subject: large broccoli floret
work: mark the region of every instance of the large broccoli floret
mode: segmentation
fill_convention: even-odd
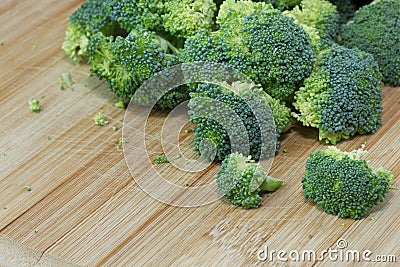
[[[211,0],[184,0],[178,1],[174,0],[170,0],[165,2],[165,14],[162,15],[164,28],[174,36],[179,37],[186,38],[195,34],[199,29],[210,30],[214,24],[214,19],[217,7],[215,2]]]
[[[379,64],[380,70],[383,76],[383,82],[388,85],[395,86],[400,86],[400,1],[396,0],[377,0],[359,9],[356,13],[353,20],[344,25],[341,36],[346,46],[351,48],[355,47],[372,54]]]
[[[119,26],[112,22],[110,15],[105,9],[102,0],[87,0],[70,16],[65,38],[62,48],[68,57],[77,62],[84,60],[86,56],[86,50],[90,37],[97,32],[101,32],[106,35],[113,35]]]
[[[348,217],[354,219],[359,219],[365,216],[374,206],[383,201],[393,181],[393,175],[390,171],[380,168],[375,171],[369,167],[367,162],[359,158],[367,153],[363,148],[349,152],[343,152],[335,147],[329,147],[325,150],[322,150],[312,153],[306,164],[306,170],[302,181],[305,198],[314,200],[324,211],[342,217]]]
[[[263,192],[272,192],[278,189],[284,181],[268,176],[260,165],[251,160],[251,157],[245,157],[239,153],[232,153],[226,157],[222,164],[221,170],[217,174],[216,180],[219,191],[234,205],[241,206],[245,209],[258,208],[262,200],[260,193]]]
[[[111,36],[107,37],[100,33],[92,36],[88,46],[89,63],[92,71],[101,79],[105,79],[108,83],[112,91],[118,96],[123,98],[130,99],[135,93],[138,88],[148,79],[160,71],[178,63],[178,57],[173,54],[177,50],[165,40],[153,33],[142,29],[132,31],[126,38],[119,36],[115,38]],[[173,108],[176,104],[188,99],[189,95],[186,87],[182,87],[176,91],[172,91],[164,97],[164,102],[160,103],[160,108]]]
[[[316,51],[318,51],[323,48],[321,46],[331,45],[335,40],[337,36],[339,29],[339,14],[337,11],[336,6],[325,0],[303,0],[300,5],[295,7],[292,11],[285,11],[284,14],[291,17],[309,33]],[[318,37],[313,36],[316,34]]]
[[[296,118],[306,126],[315,127],[319,129],[319,139],[334,144],[343,139],[347,139],[356,134],[363,134],[372,133],[376,131],[382,123],[381,119],[382,105],[381,107],[382,94],[379,69],[377,64],[372,55],[357,49],[350,49],[336,45],[330,48],[321,52],[319,56],[314,70],[310,77],[305,80],[304,85],[295,95],[295,101],[293,105],[299,112],[299,114],[293,114]]]
[[[223,160],[226,156],[232,152],[239,152],[250,155],[255,159],[262,157],[269,157],[274,155],[277,145],[277,140],[281,133],[290,122],[290,110],[278,100],[274,99],[259,88],[253,85],[241,82],[235,82],[230,85],[226,84],[221,85],[205,84],[200,84],[195,92],[191,94],[191,99],[189,103],[189,115],[192,123],[196,124],[195,135],[195,150],[199,151],[202,156],[208,159],[212,160],[214,155],[217,160]],[[249,145],[248,149],[245,144]]]
[[[207,61],[219,59],[218,63],[223,63],[240,71],[252,79],[255,83],[259,84],[272,96],[284,100],[289,99],[305,77],[309,77],[314,59],[314,53],[309,35],[290,18],[285,16],[271,6],[264,3],[256,3],[249,1],[226,0],[221,6],[217,19],[220,29],[206,38],[203,33],[193,37],[186,41],[182,57],[185,61],[193,59]]]

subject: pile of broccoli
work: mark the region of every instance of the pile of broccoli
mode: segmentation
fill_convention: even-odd
[[[152,77],[173,67],[202,62],[216,63],[244,74],[251,82],[230,79],[228,74],[225,82],[215,83],[206,81],[177,86],[157,100],[156,109],[172,109],[187,99],[190,119],[194,126],[194,146],[201,156],[209,160],[222,161],[222,169],[217,178],[217,183],[222,193],[235,204],[246,208],[257,207],[262,199],[258,195],[260,188],[248,190],[248,185],[254,177],[268,177],[248,157],[256,160],[273,157],[278,150],[280,137],[296,120],[305,126],[317,128],[320,139],[331,145],[359,134],[375,133],[382,124],[382,83],[394,86],[400,85],[400,30],[400,2],[396,0],[187,0],[86,0],[70,17],[62,50],[75,62],[88,63],[98,78],[106,81],[110,90],[126,102],[133,98],[139,104],[148,105],[157,93],[162,80],[152,86],[142,86]],[[345,213],[327,208],[329,212],[354,218],[363,216],[368,208],[360,212]],[[228,191],[226,184],[238,176],[238,183]],[[330,174],[326,166],[320,170],[325,175]],[[141,95],[136,94],[139,88],[143,89]],[[378,176],[385,172],[378,171],[374,174]],[[314,198],[311,192],[306,197]],[[170,73],[172,81],[175,73]]]

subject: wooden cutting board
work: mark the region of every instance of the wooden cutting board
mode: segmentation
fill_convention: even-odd
[[[305,161],[310,153],[326,146],[317,141],[317,131],[296,125],[282,137],[281,149],[272,166],[270,174],[286,181],[283,187],[265,199],[259,209],[242,210],[221,199],[199,207],[178,207],[165,204],[145,193],[128,170],[123,151],[116,148],[122,133],[125,111],[114,107],[117,98],[108,92],[106,84],[89,75],[89,66],[71,63],[60,49],[69,15],[81,4],[82,0],[55,1],[45,0],[34,1],[2,0],[0,4],[0,38],[4,43],[0,50],[0,266],[143,266],[258,265],[267,264],[259,259],[265,256],[261,250],[314,250],[319,253],[330,248],[338,250],[337,241],[344,238],[348,247],[338,251],[356,250],[373,252],[371,259],[378,255],[395,255],[400,262],[400,192],[394,189],[388,194],[387,199],[362,220],[341,219],[324,213],[315,205],[304,200],[301,182]],[[370,153],[367,158],[374,167],[383,166],[393,171],[397,178],[400,173],[400,88],[384,87],[383,92],[383,125],[376,134],[357,137],[338,145],[341,149],[354,150],[365,142]],[[210,166],[200,174],[180,175],[171,163],[155,166],[159,172],[168,175],[174,183],[191,187],[212,182],[219,166]],[[167,113],[160,112],[152,114],[145,138],[150,159],[162,153],[160,131]],[[193,134],[183,132],[191,126],[184,124],[179,138],[184,152],[191,155]],[[60,90],[60,74],[64,72],[70,72],[74,83],[73,90]],[[111,123],[103,127],[95,126],[91,118],[98,112],[102,112]],[[27,102],[33,98],[39,98],[42,108],[41,113],[30,113]],[[136,161],[149,164],[148,156],[144,154]],[[334,265],[333,261],[326,259],[315,265]],[[125,140],[134,148],[139,139]],[[308,267],[315,262],[296,263]],[[275,254],[274,264],[282,263]],[[340,265],[356,264],[338,261]],[[398,178],[393,186],[400,186]],[[296,264],[289,260],[288,265]],[[118,128],[115,132],[110,126]]]

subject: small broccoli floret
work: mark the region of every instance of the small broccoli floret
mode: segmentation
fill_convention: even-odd
[[[114,32],[117,25],[113,23],[109,14],[105,9],[103,4],[104,0],[87,0],[69,17],[69,24],[66,30],[65,40],[62,46],[62,48],[68,57],[69,57],[74,61],[79,62],[87,58],[86,50],[90,37],[97,32],[101,32],[106,35],[112,35]]]
[[[246,75],[256,83],[261,85],[268,94],[281,100],[289,100],[304,78],[309,76],[315,56],[309,35],[290,18],[265,3],[256,3],[249,1],[226,0],[221,6],[217,19],[220,29],[208,36],[201,33],[187,40],[182,55],[182,60],[188,63],[192,60],[201,61],[214,61],[234,68]]]
[[[28,102],[30,110],[33,112],[40,112],[41,110],[40,104],[38,99],[35,98],[33,99]]]
[[[365,216],[374,206],[383,201],[393,181],[393,175],[390,171],[380,168],[375,171],[369,167],[365,160],[360,159],[366,152],[363,148],[349,152],[343,152],[336,148],[331,146],[326,149],[312,153],[306,163],[306,170],[302,181],[305,199],[313,199],[325,212],[342,217],[346,217],[354,219],[359,219]]]
[[[131,32],[128,37],[124,38],[120,36],[115,37],[107,37],[99,33],[92,37],[87,50],[89,57],[89,63],[93,72],[101,79],[107,80],[112,91],[121,98],[128,98],[132,97],[138,87],[145,81],[158,72],[169,66],[173,61],[178,62],[175,56],[167,53],[164,49],[168,49],[161,46],[160,39],[154,33],[139,29]]]
[[[174,36],[179,37],[186,38],[193,35],[200,29],[210,30],[214,23],[214,18],[216,10],[216,5],[214,1],[210,0],[203,0],[199,1],[193,0],[184,0],[178,1],[174,0],[170,0],[165,2],[165,14],[162,15],[164,28],[168,31]]]
[[[357,49],[349,49],[336,45],[330,48],[321,52],[319,56],[314,70],[310,77],[305,80],[304,85],[295,95],[295,101],[293,105],[299,112],[298,114],[294,113],[292,115],[306,126],[315,127],[319,129],[319,139],[324,140],[328,143],[334,144],[343,139],[347,139],[356,134],[363,134],[372,133],[376,131],[382,123],[381,117],[382,109],[381,103],[382,99],[381,78],[377,64],[372,55]]]
[[[216,180],[219,192],[225,196],[233,205],[241,206],[245,209],[258,208],[262,200],[260,193],[263,192],[272,192],[278,189],[282,185],[283,181],[269,176],[268,177],[261,165],[257,164],[249,157],[245,157],[239,153],[232,153],[226,157],[222,163],[222,166],[216,177]]]
[[[205,158],[212,160],[214,155],[216,160],[223,160],[226,156],[232,152],[239,152],[250,155],[255,159],[262,157],[269,157],[274,155],[278,145],[278,139],[281,133],[290,122],[290,109],[278,100],[274,99],[258,87],[242,82],[235,82],[230,85],[226,83],[220,85],[204,84],[200,84],[195,92],[191,94],[191,99],[188,105],[189,109],[188,112],[192,123],[196,124],[195,133],[195,149]],[[249,143],[249,148],[244,145]]]
[[[399,86],[400,84],[400,26],[400,1],[396,0],[376,0],[370,4],[362,7],[356,13],[353,20],[343,26],[341,35],[345,46],[352,48],[356,47],[373,55],[375,59],[378,63],[383,76],[382,81],[386,84],[392,86]]]
[[[304,30],[310,34],[312,42],[315,48],[318,52],[321,48],[321,46],[331,45],[335,40],[337,36],[339,29],[339,14],[337,11],[336,6],[325,0],[303,0],[300,5],[289,11],[285,11],[284,14],[291,17],[295,19],[296,22],[304,28]],[[316,33],[319,37],[313,37]]]

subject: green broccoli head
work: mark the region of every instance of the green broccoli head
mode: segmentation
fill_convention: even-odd
[[[129,99],[133,96],[138,88],[147,80],[155,74],[175,64],[179,63],[178,57],[173,54],[167,41],[158,36],[154,33],[141,29],[132,31],[126,38],[120,36],[114,37],[107,37],[100,33],[93,35],[89,43],[87,50],[89,57],[89,63],[92,71],[101,79],[105,79],[108,83],[111,90],[118,96],[122,98]],[[182,87],[168,93],[160,103],[160,108],[173,108],[176,104],[188,99],[189,96],[186,87]]]
[[[270,5],[248,1],[239,1],[229,0],[222,3],[217,19],[220,29],[208,36],[201,33],[187,40],[182,55],[182,60],[186,62],[197,61],[211,61],[221,63],[234,68],[246,75],[256,83],[261,85],[268,94],[283,101],[289,100],[304,78],[309,76],[315,56],[309,35],[290,18],[286,17]]]
[[[264,169],[258,164],[251,160],[251,157],[246,157],[239,153],[232,153],[226,157],[222,163],[222,166],[216,177],[216,180],[219,191],[234,205],[241,206],[245,209],[258,208],[262,200],[260,193],[264,191],[272,192],[278,189],[282,185],[283,181],[266,175]]]
[[[293,113],[294,117],[307,126],[315,127],[319,129],[319,139],[334,144],[343,139],[347,139],[356,134],[362,134],[373,133],[378,129],[382,122],[381,118],[382,108],[381,104],[382,98],[382,93],[380,79],[381,77],[378,66],[373,56],[358,49],[349,49],[336,45],[330,48],[321,52],[319,56],[314,70],[310,77],[305,80],[304,85],[300,90],[295,93],[295,101],[293,105],[300,113]]]
[[[400,32],[400,2],[397,0],[376,0],[370,4],[362,7],[356,13],[353,20],[343,26],[341,36],[344,42],[345,46],[352,48],[356,47],[373,55],[375,59],[378,63],[383,77],[382,80],[385,84],[392,86],[400,86]]]
[[[304,30],[310,34],[312,42],[316,51],[322,50],[321,46],[325,46],[330,45],[334,42],[337,36],[339,29],[339,14],[336,7],[328,1],[324,0],[303,0],[300,5],[289,11],[285,11],[284,14],[295,19],[296,23],[303,27]],[[319,38],[314,37],[315,34],[317,34]]]
[[[77,62],[86,59],[86,50],[90,37],[97,32],[101,32],[106,35],[112,35],[114,32],[117,25],[113,23],[109,14],[105,9],[103,3],[105,1],[97,0],[87,0],[70,16],[65,38],[62,48],[68,57]]]
[[[314,200],[325,212],[342,217],[346,217],[354,219],[359,219],[365,216],[374,206],[383,201],[393,181],[393,173],[382,168],[375,171],[369,167],[367,162],[359,158],[367,153],[362,148],[351,152],[343,152],[336,148],[331,146],[326,149],[312,153],[306,163],[306,170],[302,182],[305,198]]]
[[[203,0],[199,1],[191,0],[184,0],[178,1],[174,0],[170,0],[165,2],[165,14],[162,15],[163,23],[164,28],[174,36],[184,38],[195,35],[198,30],[202,29],[210,31],[214,23],[214,18],[216,10],[216,5],[214,1],[210,0]]]
[[[200,84],[195,92],[190,94],[191,98],[188,105],[189,109],[189,115],[192,123],[196,124],[195,135],[195,150],[199,151],[202,156],[211,160],[215,157],[218,160],[223,160],[230,152],[239,152],[250,155],[255,159],[269,157],[273,156],[278,145],[278,139],[281,133],[290,122],[290,109],[285,106],[282,102],[273,98],[259,88],[253,85],[241,82],[234,82],[230,85],[226,83],[221,85],[205,84]],[[245,144],[249,144],[247,148]]]

